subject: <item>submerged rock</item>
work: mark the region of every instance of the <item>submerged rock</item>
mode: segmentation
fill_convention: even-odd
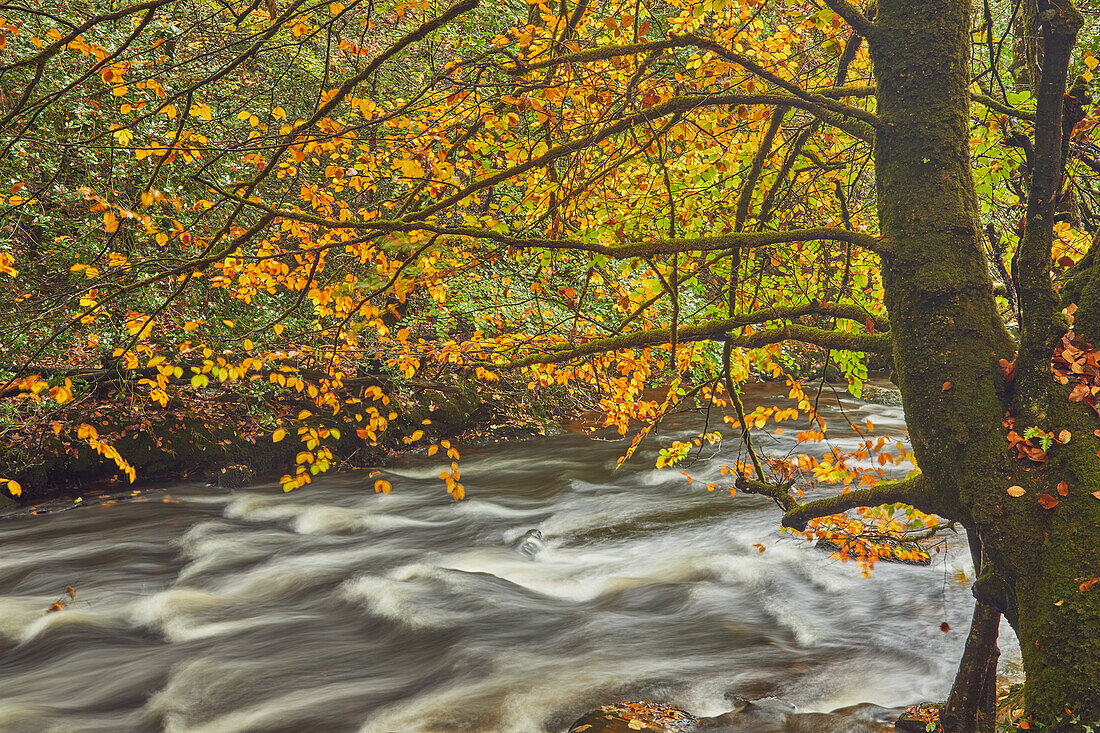
[[[652,733],[884,733],[895,730],[893,723],[904,711],[866,703],[843,708],[827,713],[799,713],[792,704],[773,698],[754,701],[739,700],[735,709],[716,717],[698,718],[677,707],[641,701],[618,703],[604,706],[583,716],[569,728],[569,733],[630,733],[634,731],[648,731]]]
[[[540,530],[536,529],[531,529],[524,534],[517,545],[518,551],[529,559],[533,560],[538,553],[544,548],[543,536]]]

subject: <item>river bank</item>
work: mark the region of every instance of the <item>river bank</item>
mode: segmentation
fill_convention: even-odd
[[[0,455],[0,476],[16,481],[22,490],[17,498],[0,497],[0,509],[64,497],[75,498],[89,492],[114,492],[129,485],[126,471],[81,436],[81,426],[92,426],[97,441],[114,449],[135,471],[142,485],[177,479],[202,480],[224,488],[236,488],[292,471],[303,444],[292,435],[302,409],[311,412],[312,423],[332,434],[326,445],[333,452],[334,470],[383,466],[395,454],[445,439],[487,443],[536,437],[559,432],[561,422],[592,408],[591,401],[558,389],[529,390],[524,384],[497,383],[490,389],[472,382],[414,382],[395,390],[389,430],[375,444],[356,434],[361,425],[349,413],[328,414],[306,400],[258,400],[229,387],[183,390],[165,407],[110,391],[57,407],[45,416],[8,431]],[[291,435],[277,442],[271,438],[281,427]],[[416,430],[423,436],[416,442],[401,441]]]

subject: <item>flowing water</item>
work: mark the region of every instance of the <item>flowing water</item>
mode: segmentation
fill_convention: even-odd
[[[618,699],[652,699],[710,716],[729,709],[731,696],[781,696],[810,711],[863,701],[892,706],[945,696],[966,632],[973,601],[955,576],[971,572],[963,541],[952,539],[930,568],[880,564],[868,580],[856,568],[779,531],[775,504],[759,497],[705,491],[735,448],[706,449],[690,468],[694,484],[675,471],[652,469],[658,445],[698,429],[703,418],[695,412],[669,419],[626,466],[614,470],[625,445],[575,434],[464,451],[461,465],[469,499],[456,504],[443,492],[438,458],[407,456],[386,472],[394,493],[376,496],[367,472],[328,476],[285,496],[274,483],[231,492],[189,483],[154,489],[125,502],[88,502],[70,511],[0,520],[0,732],[167,732],[560,733],[585,710]],[[873,419],[877,430],[905,438],[901,410],[843,399],[850,420]],[[833,417],[832,445],[849,448],[856,442],[834,402],[821,411]],[[761,441],[771,455],[792,450],[795,429]],[[765,385],[749,392],[748,404],[780,403],[780,389]],[[529,529],[540,529],[544,540],[533,555],[517,549]],[[63,593],[70,585],[77,597],[64,611],[44,613]]]

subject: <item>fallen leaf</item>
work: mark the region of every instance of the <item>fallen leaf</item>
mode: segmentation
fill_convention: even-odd
[[[1100,579],[1094,577],[1086,580],[1079,585],[1079,592],[1085,592],[1091,589]]]
[[[1017,498],[1023,496],[1026,492],[1022,487],[1017,485],[1013,485],[1007,489],[1007,493],[1012,497]]]
[[[942,386],[941,391],[946,391],[951,389],[952,385],[953,384],[949,381],[945,381]]]
[[[1071,391],[1068,396],[1068,399],[1073,402],[1077,402],[1081,401],[1091,394],[1088,386],[1081,384],[1077,384]]]
[[[1059,443],[1064,444],[1070,442],[1071,435],[1070,431],[1063,429],[1058,434],[1058,439]]]
[[[1043,493],[1038,497],[1037,501],[1043,508],[1048,510],[1052,509],[1059,504],[1059,500],[1047,493]]]
[[[950,626],[946,621],[942,623],[941,622],[940,628],[941,632],[946,633],[950,631]]]
[[[1067,483],[1064,480],[1057,485],[1057,491],[1059,495],[1064,497],[1068,495],[1069,491]]]

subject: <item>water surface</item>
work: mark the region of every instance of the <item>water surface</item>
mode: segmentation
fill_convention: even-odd
[[[728,710],[731,696],[779,695],[811,711],[864,701],[890,706],[944,697],[968,627],[972,596],[953,576],[971,571],[962,541],[951,541],[930,567],[879,565],[871,577],[778,530],[779,510],[767,499],[704,490],[736,452],[736,443],[705,449],[690,467],[694,484],[675,471],[652,469],[658,446],[700,427],[700,413],[671,418],[625,467],[614,470],[624,444],[575,434],[464,451],[461,466],[469,499],[455,504],[436,476],[444,464],[435,458],[407,456],[386,472],[394,493],[377,496],[367,472],[330,476],[285,496],[275,483],[229,492],[191,482],[152,490],[128,502],[94,504],[43,516],[18,516],[0,522],[0,731],[229,733],[246,732],[550,733],[562,731],[585,710],[619,698],[645,698],[676,704],[701,715]],[[872,418],[877,430],[905,438],[901,410],[846,399],[821,406],[834,420],[831,445],[847,450],[859,439],[836,425]],[[532,560],[514,547],[527,530],[540,529],[546,545]],[[760,440],[772,455],[791,450],[795,429]],[[766,386],[749,391],[749,405],[779,401],[780,389]],[[69,586],[77,591],[77,601],[61,612],[43,613]]]

